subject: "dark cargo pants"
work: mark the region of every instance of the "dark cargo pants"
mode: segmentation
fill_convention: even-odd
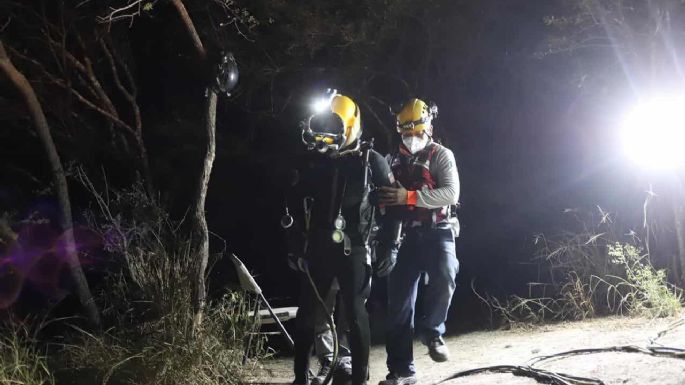
[[[333,279],[337,278],[350,332],[349,339],[352,361],[352,385],[360,385],[365,383],[368,375],[368,366],[370,337],[368,316],[365,305],[370,289],[371,270],[366,248],[358,243],[352,247],[350,255],[344,255],[341,245],[328,242],[321,244],[313,244],[309,267],[312,278],[321,295],[325,296],[331,286]],[[297,383],[304,383],[309,369],[309,360],[314,342],[317,316],[323,310],[314,293],[306,276],[302,281],[300,289],[300,299],[296,322],[294,371]]]

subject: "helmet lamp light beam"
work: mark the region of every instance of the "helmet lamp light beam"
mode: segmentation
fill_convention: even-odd
[[[323,98],[316,99],[312,104],[312,108],[313,112],[318,113],[324,112],[330,105],[330,99],[321,97]]]
[[[337,95],[337,89],[328,89],[326,95],[318,98],[311,103],[311,108],[314,113],[320,113],[325,111],[330,108],[331,102],[333,98]]]

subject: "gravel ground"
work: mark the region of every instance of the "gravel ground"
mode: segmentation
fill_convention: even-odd
[[[494,365],[522,365],[533,357],[552,354],[574,349],[595,348],[623,345],[647,346],[649,338],[679,319],[673,318],[652,320],[635,318],[606,318],[579,322],[566,323],[532,328],[503,331],[484,331],[446,337],[446,341],[451,351],[451,360],[444,363],[433,363],[428,356],[426,348],[417,341],[414,348],[419,384],[433,384],[459,371]],[[578,376],[599,378],[607,384],[638,385],[654,384],[665,385],[685,385],[685,359],[656,357],[643,354],[614,352],[570,357],[548,361],[535,366],[543,369]],[[265,361],[262,369],[255,372],[251,384],[290,384],[292,380],[292,358],[285,357]],[[473,385],[496,384],[507,384],[516,385],[537,384],[536,380],[504,374],[491,374],[487,373],[444,382],[449,385],[466,384]],[[384,346],[373,346],[371,353],[371,378],[368,384],[376,384],[386,376]],[[681,326],[662,337],[656,342],[669,347],[685,348],[685,326]]]

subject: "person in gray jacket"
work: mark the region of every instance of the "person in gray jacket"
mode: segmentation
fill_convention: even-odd
[[[381,266],[381,271],[388,270],[387,354],[388,376],[380,385],[403,385],[416,383],[416,371],[413,361],[412,341],[415,329],[414,320],[418,286],[422,273],[427,277],[422,306],[423,312],[417,319],[416,331],[428,349],[430,357],[437,362],[448,361],[449,352],[442,338],[448,311],[455,288],[455,278],[459,268],[459,263],[456,257],[455,240],[459,232],[459,224],[454,212],[459,199],[460,188],[457,167],[452,151],[432,140],[432,121],[437,113],[437,107],[429,105],[418,99],[410,99],[397,115],[398,131],[403,138],[398,151],[387,158],[397,183],[396,187],[380,187],[380,203],[385,205],[389,215],[397,215],[402,219],[404,236],[396,259],[385,259],[386,263],[395,266]]]

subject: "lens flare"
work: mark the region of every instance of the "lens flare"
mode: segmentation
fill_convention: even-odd
[[[311,107],[314,113],[320,113],[325,111],[330,108],[331,100],[330,98],[326,97],[325,98],[321,98],[317,99],[312,103]]]
[[[627,154],[631,158],[641,167],[656,170],[671,170],[685,168],[685,152],[682,147],[685,142],[685,97],[674,97],[653,99],[639,104],[627,115],[623,124],[623,146]]]
[[[80,241],[75,245],[71,246],[66,237],[67,232],[62,232],[47,223],[30,223],[22,226],[19,230],[15,240],[7,244],[0,252],[0,311],[10,308],[19,300],[23,292],[28,288],[32,296],[31,301],[35,304],[42,301],[53,303],[61,301],[69,292],[70,284],[68,280],[69,259],[68,254],[72,252],[78,253],[81,265],[94,264],[97,259],[96,255],[102,248],[102,241],[97,235],[86,229],[77,228],[69,231],[78,233],[73,236]]]
[[[25,278],[22,271],[8,259],[0,259],[0,310],[8,308],[16,301],[23,287]]]

